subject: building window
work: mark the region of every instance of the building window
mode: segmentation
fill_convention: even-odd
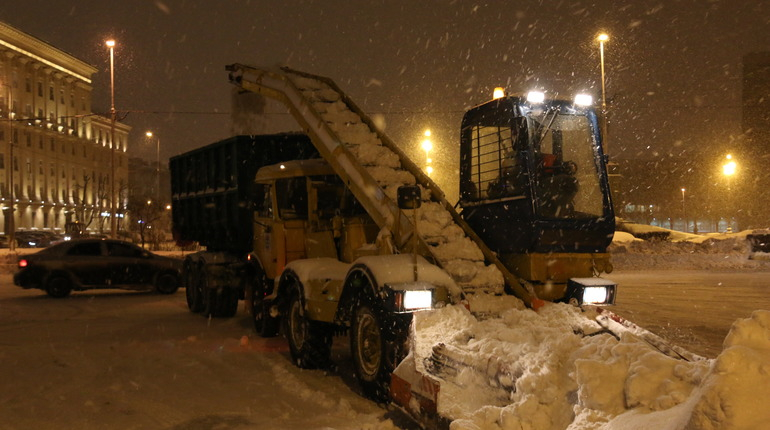
[[[44,175],[43,161],[39,161],[39,175]]]
[[[55,99],[54,88],[51,84],[49,87],[49,100],[54,101]]]
[[[4,156],[4,154],[0,154],[0,169],[5,169]]]
[[[42,82],[38,82],[37,85],[37,94],[39,97],[43,97],[43,84]]]
[[[31,147],[31,135],[29,133],[25,133],[25,137],[26,145],[27,147]]]
[[[55,152],[55,141],[52,137],[50,140],[50,150],[51,152]]]
[[[39,139],[39,149],[44,149],[44,141],[42,136],[40,136]]]
[[[28,93],[32,91],[32,85],[31,80],[28,76],[25,80],[25,89]]]

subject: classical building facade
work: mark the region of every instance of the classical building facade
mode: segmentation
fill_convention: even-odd
[[[94,114],[91,109],[92,76],[96,68],[22,31],[0,22],[0,191],[2,210],[0,225],[3,234],[8,234],[10,210],[14,209],[14,223],[17,230],[35,229],[61,231],[67,222],[78,221],[87,224],[91,231],[110,231],[109,215],[112,202],[113,154],[114,161],[115,198],[120,220],[127,194],[128,174],[127,140],[130,127],[116,121],[113,143],[111,119]]]

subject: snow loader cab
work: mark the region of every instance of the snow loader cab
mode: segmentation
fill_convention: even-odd
[[[538,297],[545,300],[582,302],[598,300],[600,305],[614,303],[614,284],[592,277],[612,270],[606,250],[614,232],[614,218],[596,114],[591,107],[569,101],[524,97],[508,96],[493,100],[471,109],[464,116],[461,129],[460,196],[461,216],[512,272],[534,285]],[[584,289],[594,291],[597,286],[606,293],[603,297],[584,300]]]

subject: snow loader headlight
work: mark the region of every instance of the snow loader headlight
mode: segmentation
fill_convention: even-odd
[[[433,308],[434,287],[430,284],[419,282],[415,283],[391,284],[386,285],[387,293],[390,299],[389,302],[394,312],[403,313],[413,312],[423,310],[429,310]]]
[[[614,282],[598,277],[592,278],[572,278],[568,281],[567,290],[565,301],[575,305],[613,305],[615,301],[616,284]]]

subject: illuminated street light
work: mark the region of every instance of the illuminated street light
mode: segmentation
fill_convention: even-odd
[[[687,232],[688,230],[685,202],[685,196],[686,188],[681,188],[682,198],[683,219],[684,221],[684,232]]]
[[[158,136],[156,139],[156,158],[157,156],[156,165],[156,200],[160,202],[160,154],[159,156],[160,140]],[[153,137],[153,131],[147,131],[145,135],[149,138]]]
[[[505,97],[505,92],[504,88],[500,87],[496,87],[493,92],[493,99],[497,99]]]
[[[597,40],[599,41],[600,51],[601,82],[602,90],[602,120],[603,142],[605,155],[608,153],[608,136],[607,126],[608,128],[607,119],[606,94],[605,66],[604,55],[604,44],[609,40],[609,36],[605,33],[598,34]]]
[[[426,129],[423,134],[425,138],[421,143],[421,148],[425,151],[426,159],[426,166],[425,170],[429,177],[433,171],[431,164],[432,160],[430,156],[430,152],[433,148],[433,145],[430,139],[431,134],[431,130]]]
[[[111,106],[110,110],[111,118],[111,196],[111,209],[110,213],[111,221],[111,237],[116,239],[117,235],[116,199],[115,184],[115,154],[116,150],[115,133],[116,114],[115,105],[114,71],[114,49],[116,42],[111,39],[105,42],[110,54],[110,77],[111,99]]]
[[[727,205],[730,216],[728,216],[728,226],[727,231],[728,233],[732,232],[732,202],[731,184],[732,178],[737,172],[737,163],[733,159],[732,154],[727,154],[725,158],[727,160],[722,167],[722,172],[726,179],[727,187]]]
[[[3,82],[1,85],[8,88],[8,99],[7,104],[9,128],[9,135],[8,152],[10,165],[6,167],[8,174],[9,194],[10,194],[7,219],[8,230],[9,251],[14,253],[16,248],[15,229],[15,217],[14,166],[14,136],[13,123],[15,111],[13,113],[13,95],[11,85]]]

